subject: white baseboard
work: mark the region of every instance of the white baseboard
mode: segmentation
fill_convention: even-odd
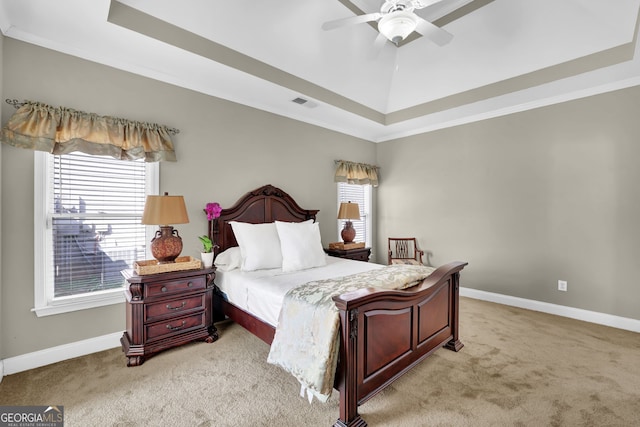
[[[75,342],[46,349],[18,356],[0,360],[0,380],[5,375],[9,375],[54,363],[73,358],[121,346],[120,345],[120,338],[123,332],[117,332],[111,334]]]
[[[470,288],[460,287],[461,296],[557,315],[635,332],[640,332],[640,320],[622,317],[543,302],[483,291]],[[122,331],[98,337],[84,340],[1,360],[0,361],[0,382],[4,375],[9,375],[69,359],[113,348],[119,347]]]
[[[470,288],[460,287],[460,295],[471,298],[537,311],[575,319],[598,324],[636,332],[640,332],[640,320],[628,318],[597,312],[565,306],[505,295],[478,290]]]

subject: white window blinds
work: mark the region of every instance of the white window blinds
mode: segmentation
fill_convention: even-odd
[[[338,208],[342,202],[348,202],[357,203],[359,207],[361,219],[351,221],[356,231],[356,236],[354,241],[359,242],[365,242],[367,247],[371,247],[371,185],[365,185],[349,184],[342,182],[338,182]],[[340,233],[344,226],[345,220],[338,220],[338,232],[339,240],[341,240]]]
[[[122,287],[125,283],[120,271],[132,267],[135,260],[145,259],[145,226],[140,224],[146,196],[146,163],[142,161],[124,161],[111,158],[80,153],[48,156],[50,177],[46,180],[50,185],[47,191],[47,239],[45,265],[47,286],[53,288],[47,293],[55,298],[88,293]]]

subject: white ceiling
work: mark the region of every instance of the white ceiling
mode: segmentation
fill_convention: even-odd
[[[635,44],[640,0],[445,0],[439,5],[418,11],[455,36],[450,44],[440,47],[420,36],[398,47],[388,42],[376,57],[373,45],[377,32],[374,26],[365,23],[324,32],[320,26],[327,21],[378,11],[383,0],[119,0],[0,0],[0,28],[6,36],[162,81],[373,141],[378,142],[640,84],[640,59]],[[291,101],[298,96],[310,101],[302,106]],[[20,97],[5,88],[6,96]]]

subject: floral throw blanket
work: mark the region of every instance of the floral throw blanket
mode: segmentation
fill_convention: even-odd
[[[285,296],[274,338],[268,358],[268,363],[278,365],[298,379],[301,384],[301,396],[306,393],[310,402],[315,397],[324,402],[328,399],[332,391],[339,350],[339,330],[340,322],[338,309],[332,299],[333,296],[369,287],[393,290],[411,287],[431,274],[435,268],[418,265],[390,265],[379,269],[333,279],[315,281],[293,288]]]

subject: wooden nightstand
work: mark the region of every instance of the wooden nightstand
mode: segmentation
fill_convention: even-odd
[[[327,254],[331,256],[350,259],[355,260],[368,262],[371,252],[371,247],[362,248],[346,250],[338,249],[331,249],[325,248],[324,250]]]
[[[121,272],[129,284],[129,288],[125,291],[126,301],[126,330],[121,339],[122,348],[128,359],[127,366],[137,366],[142,364],[145,359],[158,352],[196,340],[203,340],[210,343],[218,339],[218,335],[212,320],[212,295],[214,287],[215,268],[171,272],[139,276],[132,269]]]

